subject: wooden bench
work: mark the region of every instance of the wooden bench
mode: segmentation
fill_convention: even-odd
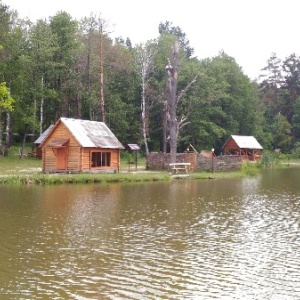
[[[176,174],[180,172],[181,171],[185,171],[183,172],[188,173],[189,168],[190,170],[191,163],[170,163],[169,165],[171,169],[174,174],[176,173]]]

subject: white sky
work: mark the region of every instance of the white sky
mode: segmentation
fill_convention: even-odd
[[[299,37],[300,33],[299,18],[300,0],[187,0],[183,1],[173,0],[52,0],[2,0],[2,3],[19,12],[20,17],[27,17],[33,21],[40,18],[44,19],[53,16],[59,11],[65,11],[78,20],[83,17],[87,17],[92,13],[100,16],[111,24],[112,36],[122,36],[125,40],[128,36],[134,44],[157,38],[158,34],[158,23],[168,21],[185,32],[196,55],[199,59],[216,56],[222,49],[227,54],[233,57],[251,79],[256,79],[274,51],[280,59],[284,59],[292,53],[298,54],[300,45]]]

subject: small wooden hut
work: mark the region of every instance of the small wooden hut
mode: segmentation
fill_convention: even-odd
[[[260,159],[261,157],[263,148],[253,136],[247,136],[231,135],[226,142],[223,147],[224,153],[224,155],[237,155],[242,156],[244,160],[251,160],[256,161]]]
[[[125,148],[118,140],[105,123],[78,119],[64,118],[60,118],[50,130],[39,146],[42,150],[42,169],[46,172],[88,172],[111,171],[119,171],[120,167],[120,151]]]

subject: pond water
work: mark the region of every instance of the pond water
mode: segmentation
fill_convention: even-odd
[[[300,169],[292,168],[281,170],[268,170],[258,177],[217,180],[189,180],[140,184],[34,186],[0,186],[0,299],[194,299],[300,299]]]

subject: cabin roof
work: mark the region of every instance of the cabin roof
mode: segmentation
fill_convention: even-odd
[[[48,134],[48,137],[56,127],[59,122],[63,123],[69,130],[74,137],[82,147],[98,148],[115,149],[124,149],[123,145],[119,141],[116,137],[103,121],[101,122],[85,120],[69,118],[61,117]]]
[[[84,147],[108,148],[115,149],[124,149],[123,145],[120,143],[116,137],[104,122],[91,121],[78,119],[66,118],[62,117],[60,119],[62,123],[66,125],[66,126],[71,132],[80,144]]]
[[[239,148],[244,149],[258,149],[262,150],[263,149],[262,147],[255,138],[256,137],[250,136],[245,136],[235,135],[231,135],[223,147],[225,147],[228,141],[232,138],[238,146]]]
[[[35,144],[41,144],[45,139],[48,135],[50,131],[53,127],[55,125],[50,125],[39,137],[34,143]]]

